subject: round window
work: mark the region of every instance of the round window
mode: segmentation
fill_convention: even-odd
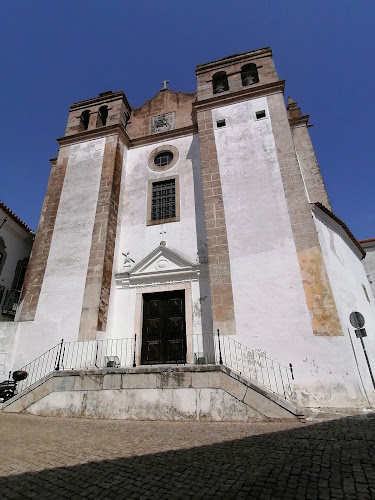
[[[169,151],[164,151],[155,156],[154,161],[155,165],[159,167],[162,167],[167,165],[172,162],[173,158],[173,153]]]
[[[175,166],[179,159],[179,152],[177,148],[169,144],[163,144],[155,149],[151,152],[148,158],[148,167],[152,170],[157,172],[161,172],[166,171],[170,169]]]

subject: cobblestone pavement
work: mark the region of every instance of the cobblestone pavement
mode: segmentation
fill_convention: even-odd
[[[225,423],[107,421],[37,417],[16,414],[0,414],[0,499],[130,499],[210,498],[299,499],[375,499],[375,416],[346,418],[318,423]]]

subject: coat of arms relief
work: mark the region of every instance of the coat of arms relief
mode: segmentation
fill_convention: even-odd
[[[175,129],[175,112],[169,112],[171,113],[166,113],[159,115],[151,117],[151,133],[154,134],[164,132]]]

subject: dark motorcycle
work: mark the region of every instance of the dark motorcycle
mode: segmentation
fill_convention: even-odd
[[[12,376],[13,380],[10,379],[11,372],[9,372],[9,379],[0,383],[0,403],[8,400],[12,398],[16,393],[17,386],[17,382],[21,381],[27,378],[28,374],[27,372],[22,370],[18,370],[13,372]]]

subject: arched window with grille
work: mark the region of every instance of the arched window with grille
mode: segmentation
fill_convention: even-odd
[[[256,64],[252,63],[251,63],[244,65],[241,69],[241,74],[242,84],[243,86],[247,86],[259,82],[259,77],[257,68]]]
[[[215,94],[229,90],[228,79],[226,74],[224,71],[220,71],[222,72],[215,73],[212,78],[213,92],[213,94]]]

